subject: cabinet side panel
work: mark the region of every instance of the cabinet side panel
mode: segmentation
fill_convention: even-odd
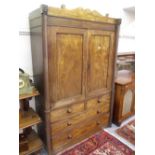
[[[50,128],[50,122],[49,113],[50,106],[49,108],[48,91],[48,58],[47,39],[47,27],[46,23],[47,19],[47,15],[45,14],[43,14],[40,19],[41,19],[41,26],[36,25],[36,27],[33,22],[31,22],[30,21],[31,40],[32,57],[33,65],[33,69],[34,81],[35,85],[39,91],[40,93],[41,94],[37,97],[36,98],[36,109],[39,115],[42,119],[42,123],[38,125],[38,133],[46,145],[47,147],[48,153],[51,154],[50,137],[50,132],[49,134]],[[33,25],[31,24],[32,23],[33,23]]]
[[[114,100],[115,88],[115,84],[114,83],[115,79],[115,75],[116,63],[116,59],[117,53],[118,43],[119,33],[120,25],[116,25],[115,33],[114,38],[115,38],[113,44],[113,62],[112,67],[113,73],[112,71],[113,74],[111,76],[111,81],[112,81],[111,85],[112,89],[111,94],[111,107],[110,110],[111,108],[110,113],[110,118],[109,125],[110,127],[112,123],[113,113]]]
[[[41,108],[38,109],[39,106],[43,106],[44,105],[40,103],[42,103],[44,99],[43,82],[43,59],[42,42],[42,27],[38,27],[36,28],[31,28],[31,44],[32,56],[33,72],[34,83],[38,90],[39,90],[40,94],[40,96],[38,97],[36,97],[36,106],[37,110],[40,110]],[[41,112],[42,111],[38,111],[40,115]],[[42,107],[43,109],[45,108],[43,107]]]
[[[40,94],[40,95],[35,98],[36,105],[36,109],[40,117],[42,118],[43,122],[44,123],[39,124],[38,127],[38,133],[39,135],[46,144],[45,127],[45,117],[44,110],[45,108],[43,102],[44,104],[44,97],[45,99],[44,92],[44,83],[43,66],[43,59],[42,36],[42,27],[40,26],[35,28],[30,28],[31,34],[31,48],[32,56],[33,72],[33,76],[35,87],[39,90]]]

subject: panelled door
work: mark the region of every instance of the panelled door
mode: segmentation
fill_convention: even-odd
[[[135,97],[134,93],[135,95],[134,89],[132,84],[129,84],[122,88],[122,91],[123,93],[121,97],[122,97],[121,105],[122,105],[120,108],[120,110],[121,112],[119,117],[122,118],[122,117],[125,118],[132,114],[134,111],[135,101]]]
[[[111,61],[115,59],[113,59],[114,53],[114,32],[107,31],[103,31],[92,30],[88,31],[88,52],[87,71],[87,96],[92,96],[96,94],[102,94],[102,93],[107,91],[111,91],[112,78],[113,74],[113,63],[115,62]]]
[[[48,37],[49,65],[49,69],[50,75],[49,73],[50,87],[50,101],[53,102],[57,102],[57,105],[61,104],[61,101],[63,104],[71,102],[76,100],[76,101],[84,99],[85,95],[85,77],[84,73],[86,69],[85,54],[86,56],[86,31],[84,30],[74,28],[56,27],[48,27]]]

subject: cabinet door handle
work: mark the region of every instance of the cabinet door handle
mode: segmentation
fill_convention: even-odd
[[[70,107],[68,110],[67,108],[67,113],[72,113],[72,109]]]

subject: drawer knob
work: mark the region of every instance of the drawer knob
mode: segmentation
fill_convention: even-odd
[[[101,113],[101,111],[99,110],[97,110],[97,114]]]
[[[97,123],[97,125],[100,125],[101,124],[98,120]]]
[[[68,139],[72,139],[72,135],[68,135]]]
[[[100,103],[101,103],[101,99],[98,99],[97,102]]]
[[[70,107],[67,111],[67,113],[72,113],[72,109]]]
[[[71,126],[73,124],[71,122],[67,122],[67,126]]]

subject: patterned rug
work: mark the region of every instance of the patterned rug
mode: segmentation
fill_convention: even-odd
[[[134,155],[134,151],[133,151],[128,147],[118,140],[106,132],[104,131],[102,131],[84,141],[79,144],[68,150],[63,153],[60,154],[62,155]]]
[[[134,145],[135,145],[135,120],[132,121],[120,128],[116,130],[117,135],[118,134],[125,139]]]

